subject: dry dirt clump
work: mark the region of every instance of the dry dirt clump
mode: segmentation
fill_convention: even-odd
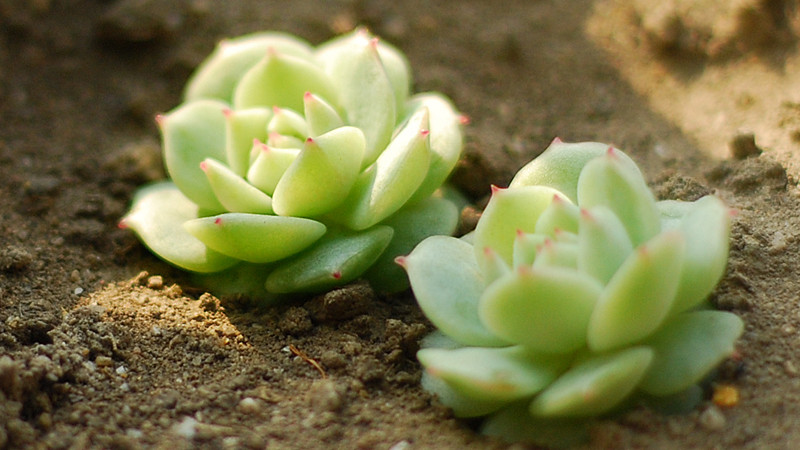
[[[421,373],[415,355],[421,337],[431,330],[409,292],[386,298],[362,284],[268,308],[244,298],[218,298],[194,287],[190,278],[155,259],[130,233],[116,227],[138,185],[163,177],[154,115],[177,105],[187,76],[220,39],[262,29],[286,30],[318,44],[361,23],[406,52],[415,71],[415,91],[443,90],[470,119],[464,158],[452,181],[476,202],[462,213],[464,232],[474,225],[491,184],[502,186],[557,135],[566,141],[592,140],[616,144],[639,163],[659,198],[694,199],[711,192],[722,197],[735,212],[728,271],[710,301],[741,316],[747,325],[735,358],[723,364],[702,405],[687,415],[667,416],[642,408],[592,425],[590,448],[795,448],[800,446],[800,353],[799,259],[800,219],[800,68],[798,3],[790,0],[690,1],[635,0],[509,1],[502,8],[485,1],[360,0],[340,2],[239,0],[234,2],[129,0],[0,0],[0,448],[506,448],[507,444],[475,434],[473,421],[460,421],[419,387]]]

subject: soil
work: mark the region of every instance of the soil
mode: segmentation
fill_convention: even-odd
[[[138,185],[163,177],[154,115],[175,107],[188,74],[220,39],[262,29],[288,30],[317,44],[362,23],[407,53],[415,72],[416,91],[437,90],[447,93],[470,119],[465,156],[452,181],[481,206],[492,184],[506,185],[518,168],[542,151],[551,139],[612,142],[639,162],[659,198],[693,199],[714,192],[735,209],[729,270],[711,300],[742,317],[747,325],[735,358],[722,364],[716,382],[734,387],[740,398],[730,406],[710,398],[688,415],[666,416],[642,408],[592,425],[590,448],[796,448],[800,443],[800,269],[798,265],[800,142],[800,3],[792,0],[689,1],[685,0],[511,0],[507,2],[348,0],[330,1],[0,0],[0,448],[505,448],[505,443],[475,434],[473,422],[460,421],[419,387],[420,368],[414,356],[420,338],[431,330],[410,294],[380,297],[363,284],[277,307],[264,307],[240,298],[216,298],[195,287],[185,275],[154,258],[129,232],[116,227]]]

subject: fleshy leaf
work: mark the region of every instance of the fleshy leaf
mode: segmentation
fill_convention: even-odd
[[[554,236],[556,232],[560,230],[577,234],[580,215],[580,209],[567,198],[564,196],[554,195],[553,201],[548,208],[544,210],[536,224],[535,232],[538,233]]]
[[[248,169],[253,139],[264,141],[267,137],[266,125],[272,116],[271,110],[264,108],[253,108],[251,109],[233,111],[229,109],[225,111],[226,123],[226,152],[228,165],[233,172],[240,176],[244,177]]]
[[[286,171],[275,188],[273,196],[273,208],[277,214],[285,216],[315,217],[330,211],[344,201],[357,179],[365,146],[364,135],[358,128],[348,126],[338,128],[312,139],[307,140],[304,148]]]
[[[250,184],[226,166],[212,158],[208,158],[201,163],[201,168],[205,173],[213,190],[221,204],[230,212],[235,212],[261,214],[272,214],[272,199],[266,194]]]
[[[283,175],[300,153],[300,149],[272,147],[255,141],[254,148],[259,153],[248,170],[247,179],[251,184],[267,194],[272,195],[278,183]]]
[[[539,247],[544,244],[548,237],[542,234],[525,233],[518,229],[513,246],[513,268],[517,268],[521,266],[529,266],[533,264],[536,258]]]
[[[586,420],[578,419],[560,419],[533,417],[528,410],[528,402],[518,402],[504,407],[487,418],[481,425],[480,432],[485,435],[497,437],[511,443],[526,442],[549,448],[571,448],[589,440],[589,425]]]
[[[541,390],[555,380],[569,366],[572,356],[536,354],[520,346],[500,348],[468,347],[451,350],[430,348],[420,350],[416,356],[430,375],[444,380],[451,388],[467,397],[481,401],[499,400],[509,402],[531,396]]]
[[[395,263],[395,257],[410,253],[417,244],[429,236],[438,235],[450,235],[454,232],[457,225],[459,216],[458,211],[451,201],[442,198],[432,197],[420,203],[405,207],[381,223],[390,226],[395,231],[391,242],[379,259],[365,274],[371,285],[379,291],[392,293],[401,291],[408,288],[408,279],[402,268]]]
[[[553,267],[532,269],[523,266],[487,287],[479,301],[479,316],[486,327],[499,336],[511,342],[519,343],[535,351],[550,353],[564,353],[576,351],[586,345],[586,328],[596,302],[602,291],[602,286],[595,280],[574,270]]]
[[[306,121],[308,125],[308,133],[311,137],[315,137],[345,125],[344,122],[333,106],[332,106],[319,97],[307,91],[304,96],[304,113]]]
[[[459,239],[443,236],[433,236],[424,240],[406,257],[398,258],[398,262],[407,272],[415,296],[424,314],[444,333],[464,345],[477,346],[503,346],[508,344],[486,329],[478,317],[478,305],[484,286],[483,278],[474,256],[474,252],[471,245]]]
[[[624,226],[617,216],[609,209],[603,206],[597,206],[588,210],[584,209],[581,213],[579,236],[578,268],[582,271],[591,275],[604,284],[609,281],[633,250],[633,245]]]
[[[706,376],[711,370],[734,351],[734,344],[743,331],[743,321],[733,313],[721,311],[694,311],[677,315],[645,342],[655,350],[655,357],[652,365],[640,384],[641,390],[654,395],[668,395],[683,391]]]
[[[346,114],[346,122],[361,129],[366,137],[366,150],[361,167],[366,168],[375,161],[390,141],[396,121],[396,102],[394,88],[385,71],[377,49],[377,41],[370,39],[366,34],[357,33],[341,41],[336,49],[336,57],[322,59],[325,69],[340,96],[341,105]]]
[[[611,279],[600,297],[592,315],[588,329],[588,344],[590,349],[597,352],[606,351],[639,341],[653,332],[662,324],[670,309],[676,293],[680,276],[685,243],[682,235],[675,231],[669,231],[660,234],[645,244],[634,250]]]
[[[644,345],[623,350],[613,354],[594,356],[573,367],[537,396],[530,405],[530,411],[534,416],[549,417],[583,417],[597,415],[608,411],[620,403],[633,391],[648,369],[653,359],[654,351]]]
[[[730,213],[726,206],[717,198],[713,196],[706,196],[696,201],[693,209],[680,221],[680,229],[686,239],[686,251],[678,291],[671,313],[675,313],[687,310],[699,304],[709,295],[725,273],[729,250],[730,230]]]
[[[634,246],[638,246],[656,235],[660,230],[660,219],[654,198],[638,168],[630,167],[620,151],[610,148],[606,154],[587,163],[578,180],[578,202],[582,208],[590,208],[594,206],[605,206],[612,210],[623,223]]]
[[[578,263],[579,247],[577,243],[569,242],[562,242],[545,239],[542,245],[539,246],[533,266],[534,268],[551,267],[558,267],[572,269],[578,269]]]
[[[229,103],[232,101],[234,89],[243,74],[262,59],[270,48],[280,52],[313,61],[313,52],[311,47],[307,42],[292,35],[276,32],[261,32],[222,41],[213,52],[196,70],[187,84],[184,97],[188,101],[197,100],[203,98],[210,98],[222,100]]]
[[[551,204],[553,197],[559,193],[552,188],[541,186],[528,186],[520,188],[506,189],[493,188],[492,196],[476,228],[474,237],[476,260],[483,269],[488,265],[484,258],[484,248],[489,247],[496,251],[507,264],[511,265],[513,261],[513,246],[517,231],[531,233],[535,231],[536,223],[544,210]]]
[[[225,140],[226,121],[223,112],[229,105],[215,100],[198,100],[181,106],[159,119],[163,142],[165,166],[172,180],[185,196],[202,208],[214,211],[223,211],[224,209],[217,199],[204,173],[200,168],[200,163],[207,158],[213,158],[222,161],[226,159]]]
[[[243,75],[234,92],[233,103],[236,109],[259,107],[274,107],[289,108],[295,111],[302,111],[304,92],[311,92],[324,98],[332,104],[337,104],[338,97],[336,88],[328,77],[319,66],[307,60],[283,53],[271,48],[266,51],[266,56]]]
[[[483,261],[485,262],[485,266],[483,269],[484,281],[487,285],[491,285],[495,281],[510,273],[511,267],[490,247],[484,247],[484,256]]]
[[[357,232],[335,230],[330,232],[313,247],[291,259],[270,274],[266,281],[266,287],[269,292],[279,293],[300,292],[321,292],[350,282],[361,276],[377,259],[391,241],[393,231],[390,227],[381,225]]]
[[[266,131],[270,134],[270,139],[276,139],[275,133],[288,137],[296,138],[302,142],[309,136],[309,132],[308,125],[305,118],[299,113],[289,108],[273,107],[273,116],[267,125]],[[278,144],[272,142],[270,144]]]
[[[426,93],[415,95],[409,102],[410,110],[415,112],[423,108],[427,108],[429,112],[429,123],[431,156],[430,165],[426,176],[419,188],[409,200],[411,203],[423,200],[439,188],[453,170],[460,157],[463,146],[463,140],[461,116],[447,98],[439,94]]]
[[[426,372],[422,372],[421,385],[426,391],[435,394],[439,401],[452,409],[456,417],[476,417],[485,415],[494,412],[506,405],[508,403],[500,400],[477,400],[466,396],[455,390],[442,379],[430,375]]]
[[[326,228],[323,224],[309,219],[258,214],[234,213],[227,213],[220,215],[195,219],[183,224],[187,231],[213,249],[221,253],[246,261],[256,263],[267,263],[288,257],[308,247],[325,234]]]
[[[157,255],[168,262],[184,269],[197,272],[213,272],[223,270],[235,265],[238,261],[213,250],[184,230],[183,223],[198,217],[198,207],[181,193],[172,182],[161,182],[144,188],[138,191],[134,199],[132,209],[120,224],[134,230],[144,243]]]
[[[244,298],[254,301],[260,307],[277,303],[286,297],[269,293],[265,290],[263,281],[273,268],[274,264],[254,264],[241,262],[232,268],[213,273],[195,274],[190,278],[193,286],[200,286],[209,292],[213,292],[216,297],[220,298],[231,297]]]
[[[373,165],[360,175],[347,199],[341,209],[333,213],[332,219],[356,230],[368,228],[393,214],[403,206],[421,183],[429,165],[430,153],[428,134],[428,117],[427,110],[423,110],[412,118],[393,140]]]
[[[578,191],[577,187],[580,174],[584,167],[589,161],[605,154],[610,147],[606,144],[593,142],[571,143],[566,143],[556,138],[544,152],[517,172],[509,187],[530,186],[538,185],[551,187],[561,192],[574,203],[578,203]],[[617,152],[621,161],[632,170],[639,171],[638,167],[628,156],[621,152]]]

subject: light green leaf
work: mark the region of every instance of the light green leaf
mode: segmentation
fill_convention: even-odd
[[[571,269],[578,269],[578,263],[579,247],[577,243],[566,241],[554,241],[549,239],[545,239],[542,245],[538,247],[538,251],[533,266],[534,268],[557,267]]]
[[[371,39],[363,33],[356,33],[345,39],[338,41],[337,45],[329,48],[333,57],[326,57],[324,48],[317,53],[339,95],[346,122],[361,129],[366,137],[366,150],[361,167],[366,168],[375,161],[390,141],[396,122],[396,101],[394,88],[386,73],[379,55],[377,41]]]
[[[654,353],[652,349],[642,346],[622,350],[612,354],[595,356],[573,367],[537,396],[530,405],[530,411],[533,415],[543,417],[584,417],[597,415],[609,411],[632,393],[650,366]]]
[[[247,173],[247,179],[251,184],[267,194],[272,195],[277,185],[281,178],[300,153],[300,149],[294,148],[287,148],[271,147],[265,144],[256,142],[253,147],[258,152]]]
[[[226,152],[228,165],[233,172],[242,177],[247,173],[254,139],[264,142],[267,137],[266,125],[272,116],[272,112],[265,108],[253,108],[244,110],[225,110],[226,124]]]
[[[508,344],[485,328],[478,316],[478,303],[485,286],[482,275],[477,265],[471,245],[459,239],[443,236],[432,236],[421,242],[408,256],[398,259],[398,263],[406,270],[415,296],[424,314],[443,332],[455,340],[465,345],[476,346],[503,346]]]
[[[304,96],[304,112],[306,121],[308,125],[308,134],[312,137],[316,137],[332,130],[343,126],[344,122],[333,106],[332,106],[319,97],[307,91]]]
[[[427,127],[428,123],[427,110],[423,110],[412,118],[392,141],[376,162],[360,175],[347,199],[340,209],[334,212],[330,218],[355,230],[367,228],[383,220],[398,211],[408,200],[421,183],[429,165],[430,151]]]
[[[272,205],[272,200],[269,196],[250,184],[223,164],[211,158],[208,158],[201,163],[201,168],[205,173],[214,192],[220,202],[228,211],[233,212],[260,214],[273,214]]]
[[[453,170],[461,155],[463,146],[462,117],[448,99],[441,94],[433,93],[416,94],[409,102],[409,110],[413,113],[423,108],[427,108],[429,112],[429,122],[431,157],[429,169],[425,179],[409,201],[411,203],[416,202],[428,197],[441,186]]]
[[[637,342],[654,332],[663,322],[669,311],[676,293],[680,276],[685,244],[683,236],[675,231],[668,231],[660,234],[645,244],[634,250],[611,279],[599,299],[588,327],[588,344],[590,349],[597,352],[606,351]]]
[[[508,403],[500,400],[478,400],[467,397],[450,387],[448,383],[441,379],[430,375],[426,372],[422,372],[421,385],[426,391],[434,394],[441,403],[451,408],[456,417],[479,417],[494,412],[506,405]]]
[[[121,222],[122,226],[132,229],[151,251],[169,263],[187,270],[198,272],[214,272],[226,269],[236,264],[237,260],[219,253],[211,249],[184,230],[183,223],[198,217],[198,207],[181,193],[172,182],[161,182],[140,189],[135,196],[131,210]]]
[[[234,88],[244,73],[261,60],[270,48],[276,51],[309,60],[313,60],[313,50],[307,42],[292,35],[276,32],[261,32],[221,41],[214,51],[195,71],[186,86],[184,96],[187,102],[205,98],[218,99],[229,103],[232,101]]]
[[[295,111],[303,111],[303,97],[305,92],[311,92],[324,98],[332,104],[338,104],[338,97],[336,88],[321,67],[305,59],[282,53],[274,49],[268,49],[264,58],[256,64],[243,75],[234,92],[233,103],[236,109],[256,107],[274,107],[289,108]]]
[[[402,268],[395,263],[395,258],[410,253],[417,244],[429,236],[438,235],[451,235],[455,230],[459,217],[458,211],[452,202],[443,198],[431,197],[422,202],[404,207],[396,213],[381,223],[389,226],[395,231],[391,242],[379,259],[365,274],[371,285],[379,291],[393,293],[409,288],[408,279]]]
[[[416,356],[430,375],[442,379],[453,389],[467,397],[480,401],[499,400],[509,402],[531,396],[541,390],[556,379],[568,366],[572,359],[569,355],[552,355],[536,354],[520,346],[500,348],[468,347],[451,350],[430,348],[420,350]]]
[[[517,268],[521,266],[531,266],[534,262],[537,256],[538,249],[544,244],[548,237],[542,234],[525,233],[520,230],[516,235],[513,246],[513,268]]]
[[[561,194],[552,188],[541,186],[524,186],[524,187],[504,189],[493,188],[492,196],[476,228],[474,238],[476,259],[481,267],[485,268],[488,264],[484,257],[484,248],[490,247],[499,254],[504,261],[511,266],[513,262],[513,246],[518,231],[529,233],[534,232],[538,220],[543,211],[551,204],[554,196]]]
[[[228,109],[228,105],[217,100],[200,100],[186,103],[159,119],[164,150],[164,158],[167,171],[175,184],[185,196],[202,208],[214,211],[223,211],[224,209],[217,199],[204,173],[200,168],[200,163],[207,158],[222,160],[226,159],[225,140],[226,123],[223,111]]]
[[[256,263],[267,263],[288,257],[308,247],[325,234],[326,227],[321,223],[308,219],[257,214],[228,213],[220,215],[195,219],[184,223],[184,229],[211,248],[221,253],[246,261]]]
[[[504,407],[487,418],[481,425],[480,430],[481,434],[499,438],[509,443],[517,443],[521,442],[530,443],[547,448],[570,448],[589,441],[589,422],[583,419],[560,419],[532,417],[528,409],[528,402],[518,402]]]
[[[535,232],[541,234],[553,236],[560,231],[564,231],[577,234],[580,215],[580,209],[567,198],[564,196],[554,196],[553,201],[542,213],[536,224]]]
[[[596,302],[602,291],[602,285],[590,277],[573,270],[551,267],[531,269],[523,266],[488,286],[479,302],[478,313],[484,325],[491,331],[506,340],[521,344],[537,352],[556,353],[573,352],[586,346],[586,328]]]
[[[511,267],[490,247],[485,247],[484,250],[483,260],[485,264],[482,271],[486,285],[489,286],[497,280],[511,272]]]
[[[320,292],[349,283],[362,275],[377,259],[391,241],[393,230],[387,226],[378,225],[369,229],[357,232],[338,230],[331,231],[314,246],[283,264],[270,274],[266,281],[266,287],[268,291],[276,293],[303,292]]]
[[[696,306],[706,299],[724,275],[728,257],[730,236],[730,213],[728,209],[716,196],[706,196],[694,202],[694,207],[681,221],[679,227],[686,240],[686,251],[678,291],[671,313],[675,313],[687,310]]]
[[[288,146],[278,142],[280,138],[276,134],[281,135],[285,139],[298,139],[297,141],[291,140],[286,143],[290,147],[296,148],[296,142],[302,143],[309,135],[309,129],[305,118],[300,114],[294,110],[287,108],[273,107],[273,116],[267,125],[266,129],[269,134],[269,141],[270,145],[281,147]]]
[[[722,311],[695,311],[680,314],[671,319],[656,333],[645,342],[655,350],[655,357],[652,365],[642,381],[641,389],[650,394],[663,396],[673,394],[684,390],[698,382],[724,359],[733,353],[735,340],[743,333],[743,321],[734,314]]]
[[[660,230],[660,217],[652,194],[638,169],[628,165],[628,160],[624,159],[620,151],[610,150],[605,155],[594,159],[586,164],[578,181],[578,203],[583,208],[590,208],[594,206],[605,206],[612,210],[623,223],[634,246],[638,246],[656,235]]]
[[[277,214],[285,216],[316,217],[334,209],[346,199],[358,176],[365,145],[364,134],[357,128],[348,126],[335,129],[316,138],[309,138],[306,142],[304,148],[283,175],[275,188],[273,196],[273,208]]]
[[[551,187],[561,192],[574,203],[578,203],[578,192],[577,187],[580,174],[586,164],[591,160],[607,153],[610,147],[606,144],[593,142],[571,143],[565,143],[556,138],[544,152],[517,172],[509,187],[542,185]],[[620,151],[615,151],[622,162],[632,170],[638,171],[636,164],[626,155]]]
[[[578,254],[578,269],[594,277],[604,284],[609,281],[633,250],[633,246],[624,225],[612,211],[603,205],[581,211]]]

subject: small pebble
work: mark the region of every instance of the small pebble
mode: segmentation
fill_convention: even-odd
[[[314,383],[308,392],[310,402],[315,409],[320,412],[329,411],[333,412],[338,410],[342,407],[343,401],[341,396],[337,390],[334,382],[329,379],[322,379],[314,382]]]
[[[95,362],[96,366],[99,367],[109,367],[113,365],[113,360],[109,357],[101,355],[96,357]]]
[[[726,421],[725,416],[717,406],[710,406],[700,414],[699,420],[702,427],[708,430],[715,431],[720,430],[725,427]]]
[[[147,287],[151,289],[161,289],[163,286],[163,280],[162,276],[156,275],[152,276],[147,279]]]
[[[755,137],[753,133],[739,133],[729,142],[729,147],[731,155],[734,159],[741,160],[751,157],[759,156],[763,151],[755,144]]]
[[[237,408],[241,413],[248,414],[255,414],[261,411],[261,406],[260,402],[256,399],[251,397],[246,397],[241,400],[237,406]]]

